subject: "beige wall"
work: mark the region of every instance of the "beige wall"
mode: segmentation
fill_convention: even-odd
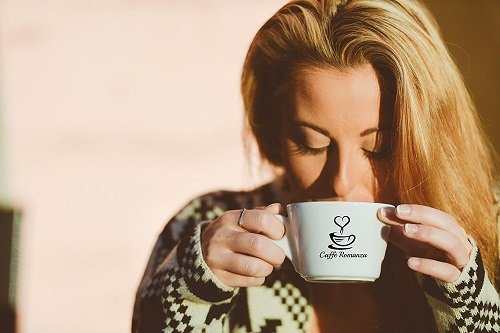
[[[217,188],[240,188],[254,185],[265,177],[247,178],[240,138],[241,104],[238,81],[245,50],[257,29],[284,1],[147,1],[113,0],[88,1],[66,0],[47,2],[31,0],[3,0],[0,4],[2,127],[7,165],[8,186],[3,188],[3,195],[24,209],[19,296],[20,332],[127,332],[129,328],[134,293],[153,243],[165,221],[188,200],[199,193]],[[496,1],[473,1],[475,7],[463,1],[451,0],[432,6],[451,15],[443,25],[457,26],[443,29],[445,34],[466,40],[450,39],[456,45],[450,48],[462,62],[466,58],[460,48],[469,48],[470,70],[465,74],[484,117],[494,123],[495,93],[498,88],[498,65],[493,56],[499,41],[486,36],[498,34],[487,15],[499,9]],[[469,33],[474,23],[474,29],[483,29],[481,47],[474,45],[477,35]]]
[[[129,330],[134,293],[157,235],[167,219],[193,196],[217,188],[240,188],[252,185],[253,181],[247,177],[240,137],[242,108],[239,93],[239,77],[245,51],[256,30],[284,1],[209,1],[200,7],[200,1],[135,1],[119,0],[81,1],[66,0],[47,2],[31,0],[1,1],[0,12],[2,115],[10,184],[7,195],[24,209],[21,249],[19,311],[21,332],[125,332]]]

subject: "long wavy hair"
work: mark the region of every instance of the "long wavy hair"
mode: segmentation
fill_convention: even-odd
[[[451,214],[464,229],[476,240],[490,278],[499,287],[498,233],[493,190],[498,171],[495,167],[498,158],[480,123],[479,117],[461,76],[444,43],[436,21],[428,10],[419,1],[403,0],[295,0],[284,5],[259,29],[250,46],[242,69],[241,86],[245,113],[244,124],[244,142],[248,157],[256,143],[263,163],[277,170],[284,166],[280,151],[279,132],[279,108],[298,70],[303,67],[350,69],[369,62],[379,76],[385,98],[389,98],[393,121],[393,153],[390,158],[390,170],[399,202],[414,203],[434,207]],[[386,272],[391,272],[392,278],[387,278],[385,294],[397,303],[400,311],[406,307],[409,311],[416,301],[425,306],[402,256],[395,253],[386,265]],[[418,316],[411,320],[403,317],[399,318],[415,325],[420,325]],[[429,315],[428,311],[422,309],[420,317]],[[389,286],[396,281],[399,289]],[[401,301],[401,297],[409,297],[408,301]]]

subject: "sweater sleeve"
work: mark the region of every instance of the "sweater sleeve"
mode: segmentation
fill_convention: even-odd
[[[200,237],[202,229],[210,220],[199,222],[194,221],[192,217],[197,214],[190,214],[189,224],[173,247],[158,260],[158,264],[150,273],[150,278],[143,278],[143,287],[139,289],[134,312],[135,319],[132,332],[200,332],[211,331],[223,332],[228,331],[227,314],[234,304],[239,288],[232,288],[225,285],[216,277],[204,261],[201,248]],[[192,211],[192,207],[187,206],[176,218],[184,218],[187,211]],[[203,212],[196,217],[200,218],[206,218],[207,214]],[[179,222],[175,218],[168,223]]]
[[[471,238],[468,238],[473,246],[471,253],[470,259],[466,266],[462,269],[462,273],[456,281],[452,283],[447,283],[433,278],[427,275],[418,274],[419,280],[423,287],[426,297],[434,315],[438,328],[439,332],[500,332],[500,302],[499,295],[495,288],[489,279],[481,258],[481,254],[475,241]]]

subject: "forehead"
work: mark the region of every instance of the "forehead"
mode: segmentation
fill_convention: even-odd
[[[377,125],[379,121],[381,93],[377,75],[370,63],[363,66],[344,70],[333,68],[302,68],[297,72],[292,90],[291,100],[295,117],[303,120],[315,122],[328,128],[341,126],[356,127],[361,127],[369,125]]]

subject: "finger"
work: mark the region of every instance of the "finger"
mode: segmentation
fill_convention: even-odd
[[[469,253],[458,236],[438,228],[426,225],[406,223],[404,227],[404,235],[412,239],[427,243],[446,252],[447,256],[451,259],[450,262],[460,269],[464,267],[469,260]]]
[[[448,263],[438,261],[430,259],[421,258],[415,257],[410,257],[408,260],[408,266],[413,270],[433,277],[445,282],[451,283],[456,281],[462,272],[456,267]]]
[[[403,228],[398,226],[391,226],[391,230],[389,234],[389,241],[390,241],[395,245],[401,249],[407,254],[416,255],[416,253],[414,253],[413,249],[416,245],[417,241],[410,239],[404,235],[403,230]]]
[[[446,261],[446,257],[443,251],[437,249],[429,244],[415,239],[411,239],[406,236],[405,235],[402,227],[397,227],[393,226],[389,235],[389,241],[404,251],[407,255],[433,259],[435,260]]]
[[[219,258],[214,259],[214,262],[211,262],[209,266],[216,267],[225,271],[240,275],[252,277],[265,277],[269,275],[273,271],[274,267],[270,264],[258,258],[238,253],[231,252],[224,256],[219,256]]]
[[[400,227],[406,223],[406,221],[399,219],[396,214],[395,209],[394,207],[383,207],[377,210],[377,218],[381,221],[391,226],[395,226]]]
[[[253,209],[244,211],[242,218],[241,229],[255,233],[261,233],[273,239],[280,239],[284,234],[284,224],[274,214],[280,211],[280,207],[274,205],[261,210]],[[241,211],[235,211],[234,217],[235,225],[241,213]]]
[[[462,233],[462,230],[454,218],[454,217],[449,214],[434,208],[422,205],[410,204],[405,204],[396,206],[396,216],[400,219],[410,222],[428,225],[431,226],[452,232],[459,237]]]
[[[266,279],[263,277],[251,277],[239,275],[234,273],[218,269],[213,269],[212,271],[223,284],[229,287],[245,287],[262,285]]]
[[[284,251],[267,237],[259,234],[236,232],[231,237],[228,246],[230,250],[239,253],[253,256],[261,259],[275,267],[280,266],[285,259],[285,255]]]
[[[472,249],[464,229],[458,224],[453,216],[437,209],[423,205],[411,204],[403,204],[397,206],[395,210],[393,207],[382,207],[377,213],[377,215],[381,221],[391,225],[401,225],[410,222],[432,226],[451,232],[460,238],[465,248]]]
[[[272,214],[285,214],[286,212],[285,208],[281,204],[277,202],[278,203],[272,203],[266,207],[264,209]]]

